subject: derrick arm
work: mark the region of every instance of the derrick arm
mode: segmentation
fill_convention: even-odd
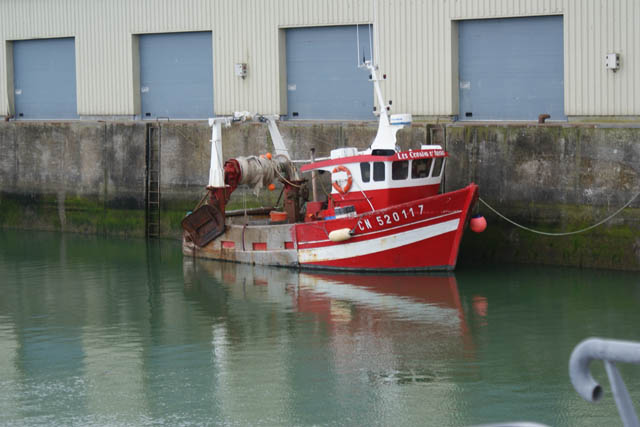
[[[241,184],[252,186],[256,194],[261,187],[270,185],[278,177],[284,184],[284,204],[289,222],[297,222],[301,217],[301,207],[306,196],[304,181],[300,179],[298,170],[291,161],[289,152],[276,125],[277,116],[258,116],[247,112],[235,113],[233,117],[222,117],[209,119],[209,123],[212,128],[210,173],[207,187],[206,204],[198,207],[183,219],[182,224],[186,237],[198,247],[202,247],[223,233],[225,229],[225,208],[233,192]],[[228,127],[234,122],[244,121],[250,119],[256,120],[267,124],[275,150],[275,155],[240,157],[228,160],[223,165],[222,154],[222,126]]]
[[[277,116],[260,116],[259,121],[266,121],[270,134],[271,138],[273,142],[276,154],[284,155],[287,159],[291,159],[289,152],[287,148],[276,124]]]

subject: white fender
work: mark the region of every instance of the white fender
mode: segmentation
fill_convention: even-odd
[[[339,229],[331,231],[329,234],[329,240],[333,242],[340,242],[348,240],[351,238],[351,229],[347,228],[342,228],[344,229]]]

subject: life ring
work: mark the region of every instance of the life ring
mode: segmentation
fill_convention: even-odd
[[[353,182],[351,173],[349,169],[342,165],[339,165],[333,169],[332,174],[337,173],[341,171],[346,173],[347,177],[347,181],[344,186],[340,186],[337,181],[332,182],[333,188],[341,194],[345,194],[349,191],[351,187]]]

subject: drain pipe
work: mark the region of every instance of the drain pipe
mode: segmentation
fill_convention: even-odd
[[[544,124],[546,120],[550,118],[550,115],[548,114],[540,114],[538,117],[538,124]]]

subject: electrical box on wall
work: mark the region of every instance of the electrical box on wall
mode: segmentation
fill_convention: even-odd
[[[235,75],[244,79],[247,75],[247,64],[245,63],[236,63],[235,66]]]
[[[606,55],[605,60],[605,65],[607,69],[610,69],[614,71],[614,72],[618,70],[620,66],[620,54],[616,53],[611,53]]]

